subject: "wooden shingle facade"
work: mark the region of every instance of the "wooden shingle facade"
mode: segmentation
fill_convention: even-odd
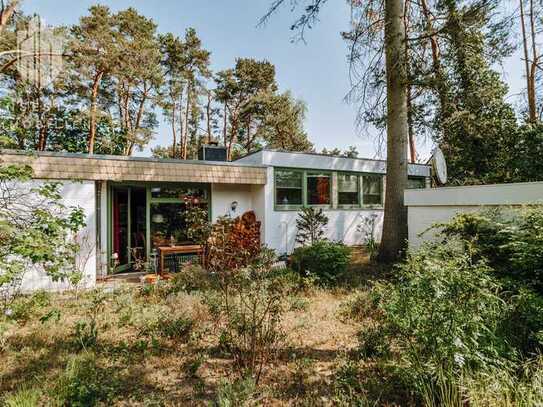
[[[0,165],[7,165],[14,164],[32,166],[35,179],[70,180],[119,181],[156,182],[184,182],[201,183],[265,185],[267,180],[266,168],[262,166],[233,163],[159,159],[132,157],[110,156],[94,156],[83,154],[70,154],[48,153],[27,154],[8,150],[0,153]]]

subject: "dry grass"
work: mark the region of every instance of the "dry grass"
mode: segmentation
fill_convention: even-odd
[[[201,302],[200,295],[177,294],[165,298],[143,297],[138,294],[138,285],[128,285],[117,289],[107,295],[102,311],[97,314],[98,340],[94,350],[99,368],[110,369],[116,373],[111,379],[118,389],[113,405],[207,405],[214,400],[221,380],[235,378],[231,358],[219,351],[213,334],[215,327]],[[332,290],[317,289],[286,300],[291,302],[291,310],[285,314],[283,322],[287,337],[279,359],[267,367],[255,397],[257,405],[328,405],[332,396],[331,384],[336,366],[346,353],[356,346],[356,336],[360,322],[339,317],[340,305],[353,294],[354,289],[366,286],[368,276],[375,276],[363,255],[357,252],[349,277],[345,279],[341,288]],[[0,351],[0,395],[24,388],[39,388],[43,404],[52,405],[55,386],[71,355],[86,351],[78,347],[73,335],[76,322],[88,319],[92,294],[86,293],[77,298],[70,294],[52,296],[49,304],[35,309],[26,321],[12,324],[5,335],[6,341],[4,349]],[[165,315],[169,317],[189,317],[194,321],[193,330],[189,338],[178,340],[162,337],[152,338],[141,334],[141,328],[158,315]],[[43,321],[43,317],[56,310],[60,313],[60,318]]]

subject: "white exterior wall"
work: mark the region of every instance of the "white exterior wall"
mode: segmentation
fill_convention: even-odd
[[[80,287],[90,288],[94,286],[96,282],[96,240],[95,185],[94,181],[61,181],[62,186],[60,191],[62,198],[62,203],[67,206],[78,206],[82,208],[85,214],[85,220],[86,226],[78,235],[78,240],[81,246],[80,253],[76,261],[78,265],[82,270],[84,275]],[[45,273],[42,269],[37,268],[33,268],[26,271],[23,277],[22,284],[20,288],[22,292],[28,292],[42,289],[50,291],[60,291],[73,288],[66,282],[54,282]],[[45,183],[45,181],[37,180],[27,184],[30,187]]]
[[[418,190],[409,190],[405,192],[405,202],[408,209],[409,244],[411,248],[417,248],[426,240],[431,240],[435,234],[428,232],[420,236],[421,233],[425,232],[434,224],[447,222],[457,214],[482,210],[492,207],[507,207],[531,204],[543,204],[543,182],[536,182],[532,183],[522,183],[476,186],[439,188]]]
[[[265,215],[264,240],[267,246],[275,250],[280,254],[285,253],[291,253],[296,246],[295,238],[297,234],[296,221],[299,211],[276,211],[274,207],[274,172],[272,167],[268,167],[268,181],[264,188],[265,199]],[[374,215],[376,216],[376,238],[380,241],[382,228],[383,214],[383,209],[362,209],[358,210],[336,209],[330,209],[323,211],[329,219],[328,226],[326,230],[326,235],[330,240],[341,241],[348,245],[358,245],[364,243],[362,233],[357,228],[364,218]]]
[[[213,222],[215,222],[219,216],[229,216],[233,218],[240,216],[245,212],[253,209],[253,191],[251,185],[221,184],[212,184],[211,189],[211,213]],[[231,211],[231,205],[233,201],[237,201],[238,205],[236,211]]]
[[[277,151],[263,150],[237,160],[247,164],[268,166],[267,173],[267,182],[265,186],[259,188],[263,192],[253,195],[253,207],[265,207],[264,216],[259,215],[260,211],[256,211],[259,219],[263,220],[263,240],[269,247],[274,249],[279,253],[291,253],[296,245],[295,240],[297,232],[296,225],[298,211],[276,211],[274,205],[274,167],[284,167],[306,169],[320,169],[334,171],[344,171],[362,173],[369,173],[386,174],[386,161],[366,159],[354,159],[303,153],[293,153]],[[363,244],[364,234],[356,228],[362,223],[364,218],[374,216],[376,217],[375,236],[377,240],[381,239],[383,216],[383,209],[331,209],[323,211],[329,219],[326,233],[329,239],[343,242],[348,245],[356,245]],[[409,175],[413,176],[430,177],[430,167],[425,165],[409,165]]]

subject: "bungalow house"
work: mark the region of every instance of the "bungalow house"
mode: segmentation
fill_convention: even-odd
[[[98,278],[120,271],[130,271],[136,259],[153,259],[159,247],[188,243],[183,225],[183,213],[189,202],[207,209],[212,220],[222,216],[236,217],[252,209],[261,223],[261,241],[279,253],[290,253],[295,245],[297,212],[303,207],[311,206],[323,208],[329,218],[327,237],[353,245],[363,243],[363,233],[358,227],[366,216],[375,217],[378,240],[382,223],[386,162],[381,160],[335,157],[317,154],[267,150],[261,150],[231,162],[203,160],[187,161],[149,158],[93,155],[46,152],[38,153],[3,151],[0,156],[0,165],[19,164],[31,165],[34,172],[35,182],[58,181],[62,183],[62,194],[65,204],[83,207],[86,218],[86,247],[84,272],[86,286],[93,286]],[[426,165],[409,164],[409,183],[411,188],[424,188],[430,185],[430,167]],[[63,289],[63,283],[54,283],[37,271],[24,276],[24,289]],[[214,154],[201,154],[201,158],[221,158],[221,151],[209,151]]]

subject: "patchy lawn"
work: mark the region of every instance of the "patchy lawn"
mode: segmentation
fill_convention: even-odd
[[[94,393],[112,405],[206,405],[216,400],[218,392],[229,392],[228,383],[233,383],[237,376],[228,353],[221,350],[215,334],[216,327],[201,300],[206,293],[197,292],[189,294],[181,292],[164,296],[155,293],[143,294],[140,285],[125,284],[113,289],[105,289],[79,294],[47,295],[42,293],[18,301],[11,309],[18,322],[3,321],[0,326],[0,394],[5,395],[26,389],[29,398],[45,405],[59,404],[65,394],[87,383],[85,390],[92,398]],[[363,290],[368,280],[380,274],[360,251],[355,251],[350,271],[335,289],[313,288],[285,298],[286,313],[282,322],[287,336],[277,359],[265,367],[261,382],[251,396],[251,402],[261,405],[330,405],[334,396],[334,379],[336,370],[349,353],[357,347],[357,335],[361,322],[350,317],[345,305]],[[242,386],[235,392],[244,392]]]

